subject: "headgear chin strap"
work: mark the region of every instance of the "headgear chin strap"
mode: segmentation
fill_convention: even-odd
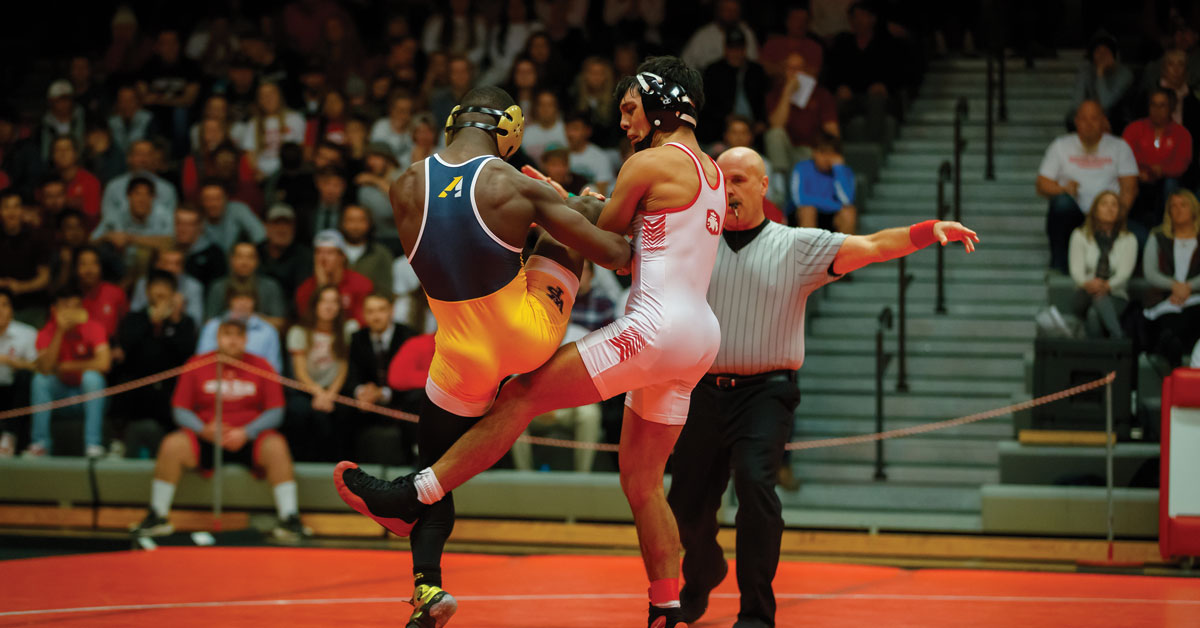
[[[683,87],[670,80],[648,72],[640,72],[636,76],[642,98],[642,106],[655,131],[672,131],[680,125],[685,124],[694,129],[697,125],[698,113],[694,102]]]
[[[482,107],[456,105],[446,120],[445,129],[445,139],[446,145],[450,143],[453,130],[470,127],[484,130],[493,134],[497,142],[497,146],[501,157],[507,159],[521,146],[523,135],[523,114],[521,108],[517,105],[513,105],[502,111],[497,109]],[[477,113],[491,116],[497,119],[496,125],[477,122],[456,122],[457,116],[466,113]]]

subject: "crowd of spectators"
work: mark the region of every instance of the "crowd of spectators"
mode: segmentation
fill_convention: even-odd
[[[466,91],[480,84],[504,85],[526,112],[526,143],[511,162],[538,166],[570,190],[610,191],[622,161],[633,151],[620,128],[614,85],[648,54],[677,53],[704,74],[709,102],[698,133],[714,154],[733,146],[757,146],[771,159],[772,219],[854,231],[854,177],[838,154],[843,127],[859,116],[870,140],[881,140],[916,85],[919,52],[915,37],[890,17],[906,15],[885,2],[746,3],[721,0],[685,7],[672,0],[514,0],[503,2],[340,3],[329,0],[301,0],[235,11],[219,5],[200,21],[172,20],[141,4],[111,6],[103,46],[56,60],[52,73],[24,77],[42,82],[44,102],[0,104],[0,404],[5,408],[57,399],[154,374],[217,350],[224,321],[239,321],[246,353],[308,386],[308,393],[288,389],[280,429],[297,460],[330,460],[354,454],[374,421],[331,401],[339,393],[412,411],[420,404],[421,364],[435,326],[399,242],[391,214],[388,186],[404,168],[431,155],[443,142],[441,123]],[[152,455],[160,437],[180,425],[170,407],[174,384],[169,380],[84,406],[83,454]],[[51,412],[3,424],[0,455],[65,453],[52,439]],[[622,286],[601,268],[575,308],[579,329],[595,329],[614,317]],[[599,412],[589,408],[558,423],[595,439]],[[412,430],[405,430],[398,462],[411,458]],[[813,32],[815,14],[824,16],[821,35]]]
[[[1068,275],[1077,287],[1070,314],[1078,317],[1088,338],[1128,339],[1165,368],[1200,364],[1200,208],[1194,191],[1200,183],[1196,137],[1200,130],[1200,53],[1196,29],[1179,15],[1172,25],[1165,49],[1146,64],[1120,62],[1118,40],[1102,31],[1091,39],[1077,76],[1074,109],[1068,120],[1068,132],[1048,146],[1037,176],[1037,192],[1049,200],[1047,223],[1051,270]]]

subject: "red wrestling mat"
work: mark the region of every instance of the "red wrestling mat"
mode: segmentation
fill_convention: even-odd
[[[409,555],[405,552],[312,549],[208,547],[56,557],[0,562],[0,626],[288,626],[402,626],[411,610],[403,601],[411,592]],[[1200,582],[1194,579],[1127,576],[897,568],[807,563],[782,563],[775,584],[779,605],[778,626],[999,627],[1194,627],[1200,624]],[[645,625],[646,583],[640,560],[634,557],[449,555],[446,560],[446,584],[460,600],[460,611],[450,625],[464,628],[639,627]],[[732,568],[728,579],[718,588],[707,615],[693,627],[728,627],[736,620],[737,600]]]

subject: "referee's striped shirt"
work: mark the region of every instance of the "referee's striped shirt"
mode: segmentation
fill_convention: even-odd
[[[721,237],[707,298],[720,324],[721,334],[720,350],[709,373],[748,375],[782,369],[794,370],[800,368],[804,358],[804,316],[807,297],[816,289],[841,277],[832,273],[832,263],[847,235],[816,229],[793,228],[768,221],[766,227],[747,245],[735,253]]]

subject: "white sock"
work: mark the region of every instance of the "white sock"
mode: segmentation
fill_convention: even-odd
[[[279,518],[285,520],[294,515],[298,515],[298,499],[297,486],[295,481],[285,481],[274,486],[273,489],[275,502]]]
[[[431,505],[443,498],[445,494],[432,468],[426,468],[418,473],[414,482],[418,495],[419,500],[426,505]]]
[[[156,478],[152,481],[152,492],[150,505],[151,509],[157,516],[166,518],[170,510],[173,501],[176,485]]]

